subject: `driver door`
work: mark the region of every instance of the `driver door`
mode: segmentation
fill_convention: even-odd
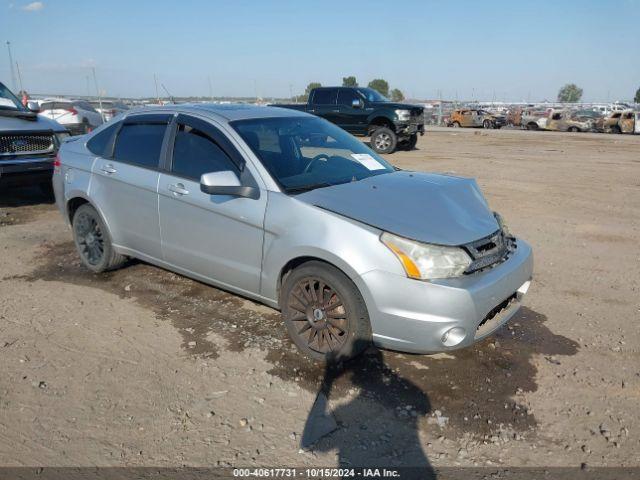
[[[160,222],[162,248],[165,261],[188,273],[195,274],[222,286],[258,295],[262,260],[263,222],[266,206],[266,196],[263,191],[257,199],[235,197],[228,195],[210,195],[200,191],[200,178],[202,174],[223,171],[231,171],[238,177],[242,185],[258,186],[243,158],[223,132],[207,121],[181,113],[173,123],[165,170],[160,176],[158,185]]]

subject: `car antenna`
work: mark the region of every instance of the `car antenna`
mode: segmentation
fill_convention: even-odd
[[[160,84],[169,97],[171,102],[174,104],[176,103],[174,98],[168,91],[163,83]]]

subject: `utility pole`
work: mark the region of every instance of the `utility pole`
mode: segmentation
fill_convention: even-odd
[[[11,46],[10,41],[7,41],[6,43],[8,51],[9,58],[10,64],[10,69],[12,82],[12,86],[14,91],[17,90],[16,78],[14,68],[14,64],[11,50]]]
[[[156,96],[158,104],[160,104],[160,99],[159,95],[157,78],[155,72],[154,75],[154,79]]]
[[[23,82],[22,81],[21,72],[19,66],[19,65],[16,61],[16,68],[17,74],[19,81],[20,91],[23,92],[24,92]]]
[[[291,84],[289,84],[289,89],[291,101],[294,102],[293,95],[293,85]]]
[[[87,96],[88,98],[91,97],[90,88],[90,80],[88,75],[85,76],[86,80]]]
[[[95,67],[92,67],[93,76],[96,92],[98,97],[99,105],[100,110],[102,119],[104,120],[103,108],[102,105],[100,92],[98,86],[96,74]]]

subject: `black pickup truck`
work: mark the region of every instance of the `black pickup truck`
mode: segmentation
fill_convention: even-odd
[[[30,104],[27,109],[14,94],[4,85],[0,81],[0,193],[5,187],[16,186],[38,185],[47,193],[51,192],[51,179],[54,168],[54,158],[60,144],[68,134],[66,129],[54,121],[37,115],[37,104]]]
[[[423,108],[412,105],[392,102],[375,90],[369,88],[351,87],[322,87],[311,90],[307,104],[277,104],[273,106],[305,111],[324,118],[339,126],[353,135],[371,136],[371,147],[378,153],[391,153],[398,149],[410,150],[414,148],[417,141],[418,134],[423,135],[424,129]]]

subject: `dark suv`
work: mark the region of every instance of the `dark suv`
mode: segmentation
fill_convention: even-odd
[[[275,106],[304,111],[324,118],[339,126],[354,135],[371,136],[371,146],[377,153],[390,154],[397,149],[411,150],[415,147],[418,134],[423,135],[424,128],[423,108],[414,105],[392,102],[375,90],[369,88],[353,87],[322,87],[311,90],[307,104],[279,104]]]
[[[54,159],[62,139],[69,134],[67,130],[56,122],[37,115],[37,104],[30,105],[34,110],[26,108],[4,84],[0,83],[0,188],[19,185],[38,185],[46,192],[50,193]]]

